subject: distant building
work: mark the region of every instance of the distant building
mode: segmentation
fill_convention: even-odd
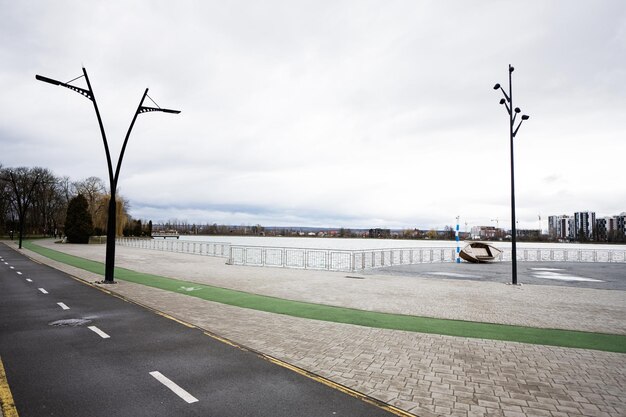
[[[612,216],[607,216],[600,218],[596,218],[596,213],[592,211],[585,211],[583,212],[577,212],[572,216],[564,215],[548,217],[548,232],[550,237],[554,239],[580,240],[587,240],[617,242],[626,242],[626,212]]]
[[[614,225],[615,223],[614,218],[610,217],[604,217],[596,219],[595,229],[596,237],[598,241],[604,241],[608,240],[609,236],[610,230],[614,229]]]
[[[597,219],[596,220],[596,236],[599,241],[622,242],[626,240],[626,231],[625,227],[626,217],[626,213],[623,212],[619,215]]]
[[[567,239],[571,238],[570,227],[570,216],[566,215],[562,215],[558,216],[548,216],[548,233],[551,238],[560,240]]]
[[[491,240],[495,239],[500,238],[504,235],[504,230],[491,226],[475,226],[471,228],[471,239],[476,240]]]
[[[575,240],[589,240],[593,239],[594,235],[594,229],[596,221],[595,212],[587,211],[582,212],[574,212],[574,229],[573,231]]]

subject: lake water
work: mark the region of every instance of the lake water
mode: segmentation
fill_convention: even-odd
[[[299,248],[355,250],[376,249],[441,247],[446,248],[453,248],[457,245],[455,241],[429,240],[381,239],[353,238],[348,239],[340,238],[291,237],[230,236],[211,236],[181,235],[179,240],[201,242],[224,242],[232,245]],[[517,242],[517,248],[534,248],[593,249],[626,250],[626,245],[590,244]],[[506,249],[511,247],[510,242],[493,242],[493,245],[499,248]],[[466,243],[461,241],[459,246],[463,247]]]

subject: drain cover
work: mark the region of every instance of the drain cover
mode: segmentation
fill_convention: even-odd
[[[57,326],[61,327],[65,326],[74,327],[81,326],[92,322],[88,319],[65,319],[63,320],[59,320],[48,323],[52,326]]]

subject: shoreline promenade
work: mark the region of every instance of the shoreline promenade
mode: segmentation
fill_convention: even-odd
[[[626,416],[626,354],[380,329],[292,317],[226,305],[128,282],[103,287],[132,300],[192,324],[238,344],[271,356],[419,416],[451,415],[458,416]],[[117,246],[116,266],[131,270],[286,299],[366,310],[440,318],[619,334],[626,334],[626,291],[539,285],[510,286],[501,283],[388,275],[373,272],[365,274],[233,266],[225,265],[225,259]],[[47,239],[36,243],[64,253],[103,262],[104,245],[61,245]],[[103,277],[49,259],[28,250],[22,250],[28,256],[90,282],[100,281]]]

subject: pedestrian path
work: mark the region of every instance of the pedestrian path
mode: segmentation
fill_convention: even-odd
[[[172,253],[133,248],[118,247],[116,251],[116,266],[133,271],[282,299],[361,310],[415,316],[552,329],[561,329],[626,335],[626,298],[623,291],[617,291],[541,285],[510,286],[495,282],[479,282],[468,280],[437,278],[426,278],[416,275],[410,277],[379,274],[350,274],[325,271],[251,267],[226,265],[223,259],[180,253]],[[56,244],[51,240],[37,241],[37,245],[86,259],[97,261],[103,271],[104,245],[80,245]]]
[[[473,416],[478,415],[531,416],[535,415],[574,416],[579,415],[626,416],[626,363],[624,354],[589,350],[450,336],[374,328],[294,317],[232,306],[174,292],[123,281],[111,288],[119,294],[208,330],[242,345],[275,357],[420,416],[441,415]],[[145,253],[134,251],[122,255],[140,267],[149,257],[152,267],[167,271],[173,266],[160,264],[159,252]],[[70,269],[72,274],[91,281],[102,279],[99,275],[56,263],[31,252],[33,257],[61,268]],[[584,316],[586,307],[604,314],[601,301],[588,299],[586,305],[579,306],[579,316]],[[577,291],[561,293],[562,301],[550,309],[564,309],[569,299],[578,299]],[[309,278],[318,279],[315,274],[298,275],[301,271],[289,271],[294,282]],[[532,291],[525,291],[528,309],[541,298]],[[586,293],[606,296],[609,303],[615,303],[614,313],[621,314],[620,297],[616,301],[604,293]],[[180,258],[176,266],[193,269],[196,261]],[[204,274],[220,276],[219,269],[205,266]],[[263,283],[255,280],[253,273],[245,285],[264,287]],[[230,267],[229,275],[234,270],[242,272],[239,268]],[[612,291],[619,294],[623,303],[624,292]],[[511,311],[519,307],[511,303]]]
[[[116,267],[115,275],[116,279],[139,284],[233,306],[302,318],[388,329],[497,340],[511,341],[556,346],[584,348],[626,353],[626,335],[607,334],[554,329],[547,329],[422,317],[361,310],[301,302],[254,294],[133,271]],[[31,243],[27,243],[26,247],[47,257],[81,269],[100,274],[103,274],[103,264],[60,252]]]

